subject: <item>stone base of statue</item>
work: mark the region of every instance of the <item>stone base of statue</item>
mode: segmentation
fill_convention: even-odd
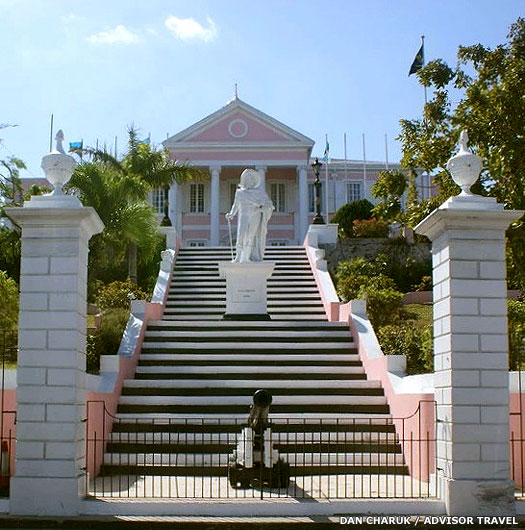
[[[219,262],[219,273],[221,277],[226,279],[226,311],[222,319],[229,320],[270,320],[267,308],[267,279],[272,275],[276,262],[259,261],[246,263],[224,262]]]

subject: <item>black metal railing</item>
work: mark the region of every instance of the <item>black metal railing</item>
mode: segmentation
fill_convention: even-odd
[[[98,497],[223,499],[232,498],[317,498],[334,499],[359,498],[434,498],[436,490],[435,467],[435,428],[424,429],[420,417],[423,409],[421,405],[413,415],[407,418],[337,418],[313,417],[283,418],[270,414],[270,425],[267,439],[271,439],[274,455],[269,461],[274,464],[280,459],[286,462],[290,477],[289,482],[277,474],[282,472],[283,467],[259,468],[245,475],[243,465],[236,464],[235,452],[244,452],[238,446],[241,432],[246,426],[246,418],[234,417],[206,418],[135,418],[114,417],[105,410],[96,412],[92,402],[92,410],[88,418],[87,455],[87,495]],[[261,461],[271,448],[258,445],[258,456]]]
[[[16,367],[18,346],[17,345],[18,334],[17,330],[0,330],[0,367],[1,371],[0,376],[0,496],[7,496],[9,492],[10,477],[14,474],[15,428],[16,420],[16,407],[14,391],[7,391],[7,368]]]
[[[525,427],[523,423],[525,419],[523,414],[525,405],[522,384],[522,379],[525,375],[522,371],[517,371],[518,383],[517,393],[511,391],[510,396],[510,462],[511,478],[514,482],[516,490],[516,494],[520,497],[525,497],[525,471],[524,467],[525,461]]]

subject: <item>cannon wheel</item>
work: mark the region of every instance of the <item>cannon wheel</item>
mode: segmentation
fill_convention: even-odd
[[[290,480],[290,464],[280,459],[274,466],[272,470],[271,485],[272,488],[282,488],[284,489],[288,488]]]
[[[228,466],[228,476],[229,482],[231,487],[235,489],[246,489],[250,487],[250,482],[249,477],[247,478],[243,467],[238,464]]]

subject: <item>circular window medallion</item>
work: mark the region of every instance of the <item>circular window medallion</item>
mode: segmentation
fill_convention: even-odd
[[[235,138],[242,138],[247,135],[248,131],[248,124],[242,119],[238,118],[231,121],[228,126],[228,131],[230,135]]]

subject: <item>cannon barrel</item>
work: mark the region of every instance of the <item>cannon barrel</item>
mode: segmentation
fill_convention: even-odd
[[[272,402],[272,396],[268,391],[261,389],[256,391],[253,397],[253,403],[250,409],[250,414],[248,420],[248,426],[255,430],[256,432],[260,432],[268,426],[268,415],[270,406]]]

